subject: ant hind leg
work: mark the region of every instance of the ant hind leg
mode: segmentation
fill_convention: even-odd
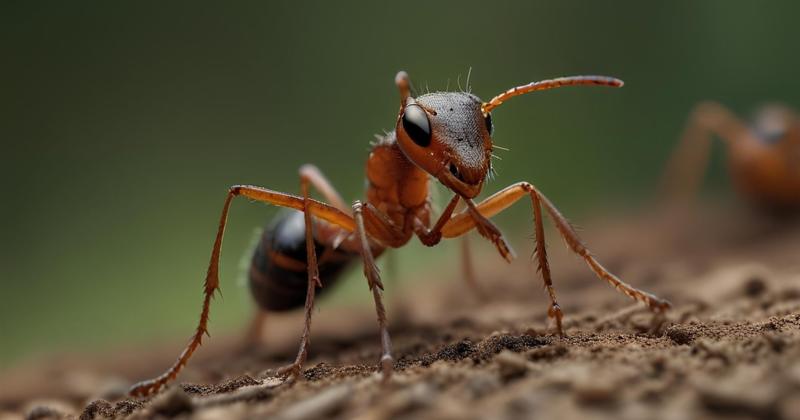
[[[290,194],[286,194],[255,186],[241,185],[235,185],[230,188],[227,194],[220,217],[218,228],[210,259],[204,286],[204,297],[199,322],[190,341],[173,365],[162,374],[157,377],[136,384],[130,389],[129,394],[137,397],[146,397],[157,392],[170,382],[174,380],[200,345],[204,336],[208,333],[207,327],[210,314],[211,301],[215,293],[219,288],[219,259],[230,206],[234,197],[243,196],[253,200],[278,206],[302,210],[306,213],[307,217],[314,216],[333,224],[347,231],[355,230],[355,224],[351,216],[339,209],[312,199],[298,197]]]

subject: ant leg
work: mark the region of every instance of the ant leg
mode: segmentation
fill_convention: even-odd
[[[299,171],[302,182],[308,182],[318,190],[329,204],[338,209],[348,214],[352,210],[345,203],[341,196],[317,167],[312,164],[305,164],[300,167]]]
[[[381,341],[382,355],[380,361],[384,381],[387,381],[391,376],[393,368],[393,358],[391,354],[391,344],[385,308],[382,301],[382,295],[383,285],[381,281],[379,271],[375,263],[371,248],[367,236],[364,223],[363,206],[360,201],[356,201],[353,206],[354,217],[356,224],[356,230],[360,244],[360,250],[364,265],[364,273],[367,279],[369,288],[373,295],[381,337]],[[371,207],[367,207],[368,211]]]
[[[237,185],[230,188],[226,197],[221,214],[217,232],[210,259],[204,286],[204,298],[199,322],[189,343],[172,366],[160,376],[134,385],[129,392],[132,396],[148,396],[158,391],[170,381],[174,380],[196,350],[201,344],[203,336],[208,334],[207,326],[210,310],[211,299],[219,288],[219,259],[230,206],[234,197],[239,196],[247,197],[253,200],[298,210],[304,210],[309,214],[338,226],[347,231],[352,231],[356,228],[352,217],[336,208],[312,199],[307,199],[254,186]]]
[[[317,167],[312,164],[306,164],[300,167],[299,171],[301,182],[301,189],[303,189],[303,184],[310,184],[319,191],[322,195],[331,205],[344,212],[349,213],[350,208],[345,205],[339,194]],[[268,312],[258,309],[246,333],[243,343],[243,350],[246,351],[255,346],[260,342],[267,313]],[[320,258],[324,261],[325,257],[324,255]]]
[[[463,212],[453,216],[451,220],[442,228],[443,237],[447,238],[459,236],[480,224],[480,220],[475,217],[475,212],[484,217],[490,217],[504,210],[525,195],[530,195],[534,208],[534,216],[537,216],[536,207],[537,203],[542,205],[550,216],[559,232],[573,252],[582,257],[596,275],[627,296],[644,303],[652,310],[656,312],[662,312],[670,307],[670,303],[651,294],[635,288],[624,282],[604,268],[594,257],[586,247],[570,224],[560,213],[550,201],[531,184],[526,182],[521,182],[510,186],[492,195],[477,206],[470,204],[470,209],[477,209],[472,212]],[[542,238],[541,245],[537,242],[537,247],[544,247],[543,236],[537,233],[537,238]],[[537,249],[540,259],[544,258],[545,254]]]
[[[481,286],[477,279],[474,267],[469,238],[467,235],[463,235],[460,242],[460,248],[462,267],[462,275],[465,282],[474,295],[477,300],[482,303],[489,300],[487,293]],[[463,208],[463,204],[459,202],[458,208]]]
[[[474,226],[480,235],[489,240],[493,243],[500,254],[507,262],[511,262],[516,256],[515,252],[508,243],[502,233],[496,225],[479,211],[474,202],[470,199],[465,199],[467,206],[467,210],[463,213],[469,216],[470,220],[474,221]],[[441,231],[444,233],[444,226]]]
[[[475,273],[474,266],[472,262],[472,256],[468,236],[464,235],[461,239],[461,247],[462,273],[464,280],[468,287],[474,294],[478,301],[483,302],[488,301],[488,296],[477,280]]]
[[[241,352],[246,353],[252,351],[261,341],[265,322],[268,315],[267,311],[257,308],[248,327],[241,345]]]
[[[306,297],[304,308],[305,310],[305,320],[299,349],[295,360],[292,364],[279,369],[277,374],[293,381],[300,376],[303,365],[307,358],[310,339],[311,322],[313,313],[316,288],[322,286],[319,276],[319,272],[312,226],[311,212],[308,206],[309,202],[309,181],[305,177],[301,176],[301,188],[304,200],[305,237],[306,241],[307,265],[307,271],[308,277]]]
[[[423,244],[427,246],[432,246],[438,244],[442,237],[442,229],[452,216],[453,212],[461,205],[460,200],[460,196],[455,194],[438,219],[433,228],[428,228],[419,217],[415,218],[414,223],[414,229],[415,233]],[[464,236],[461,243],[462,273],[464,279],[470,289],[475,295],[479,301],[483,302],[488,300],[487,296],[476,280],[469,247],[468,238]]]
[[[535,252],[538,262],[538,270],[541,274],[550,302],[550,307],[548,311],[548,317],[555,321],[556,331],[560,336],[564,336],[562,324],[563,313],[557,301],[554,287],[553,287],[549,263],[547,257],[540,198],[535,194],[531,194],[531,200],[534,215],[535,233]],[[489,199],[477,207],[471,200],[467,201],[468,211],[464,213],[469,215],[471,220],[474,220],[478,228],[483,224],[487,223],[488,219],[482,215],[481,206],[485,206]],[[498,229],[496,234],[492,236],[486,236],[496,244],[501,254],[508,259],[503,253],[509,246],[500,246],[500,244],[506,244]],[[508,204],[509,205],[525,195],[521,194],[520,196],[512,199]],[[489,225],[489,228],[495,228],[494,225]]]
[[[562,324],[563,313],[557,301],[555,290],[553,286],[549,264],[547,257],[543,223],[543,218],[541,208],[541,200],[538,194],[531,194],[532,205],[534,214],[535,228],[535,238],[536,242],[535,249],[535,254],[538,260],[538,268],[541,274],[550,302],[550,307],[548,311],[548,317],[555,320],[556,328],[558,334],[564,336]]]
[[[746,126],[734,115],[722,105],[714,102],[704,102],[697,105],[692,112],[680,141],[670,158],[666,166],[660,182],[660,196],[675,202],[682,201],[689,201],[698,191],[709,160],[711,148],[711,136],[716,135],[720,138],[729,146],[742,141],[748,141],[749,132]]]

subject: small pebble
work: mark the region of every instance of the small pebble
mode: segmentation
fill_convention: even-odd
[[[74,414],[75,409],[72,405],[64,401],[59,400],[39,399],[30,402],[24,406],[22,412],[27,413],[25,417],[27,419],[42,419],[61,418],[69,414]]]
[[[763,294],[767,290],[767,286],[765,281],[761,277],[757,276],[754,276],[747,279],[744,283],[744,292],[746,296],[753,297],[757,297]]]
[[[64,418],[66,414],[56,409],[46,406],[37,406],[32,409],[28,413],[25,417],[26,420],[36,420],[55,419],[59,419]]]
[[[675,324],[666,329],[665,333],[673,342],[679,345],[686,345],[692,343],[694,339],[693,335],[688,329],[683,326],[679,324]]]

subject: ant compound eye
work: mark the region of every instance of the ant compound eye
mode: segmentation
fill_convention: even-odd
[[[491,114],[487,114],[487,115],[485,118],[485,122],[487,130],[490,135],[493,133],[493,124]]]
[[[430,124],[425,111],[420,106],[413,104],[406,106],[402,119],[402,124],[404,129],[411,139],[418,145],[422,147],[426,147],[430,145],[431,141],[431,133]]]

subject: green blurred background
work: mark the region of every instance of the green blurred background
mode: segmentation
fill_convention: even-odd
[[[208,4],[197,2],[22,2],[0,6],[2,41],[2,129],[0,279],[0,367],[40,353],[188,335],[196,322],[202,281],[222,200],[229,184],[252,183],[292,193],[298,189],[297,168],[306,161],[316,163],[349,200],[360,196],[368,144],[373,134],[392,129],[399,102],[392,78],[399,69],[407,70],[418,88],[437,90],[463,82],[470,66],[472,91],[485,99],[516,84],[555,76],[590,73],[614,75],[627,81],[624,89],[577,88],[546,92],[517,99],[495,112],[496,144],[512,149],[497,166],[500,176],[486,187],[492,191],[517,180],[532,180],[573,219],[580,220],[616,198],[633,205],[649,198],[661,167],[695,102],[714,98],[744,115],[765,100],[800,104],[800,58],[796,25],[800,2],[688,1],[660,2],[405,2],[352,4],[341,2],[247,2]],[[223,256],[223,297],[213,309],[213,331],[242,327],[252,307],[239,271],[255,232],[276,210],[242,201],[234,204]],[[498,220],[506,228],[530,221],[524,205]],[[405,251],[431,261],[453,252],[447,248],[425,252],[416,242]],[[368,298],[362,279],[340,292],[342,302],[354,294]],[[724,173],[717,159],[710,183],[724,191]]]

